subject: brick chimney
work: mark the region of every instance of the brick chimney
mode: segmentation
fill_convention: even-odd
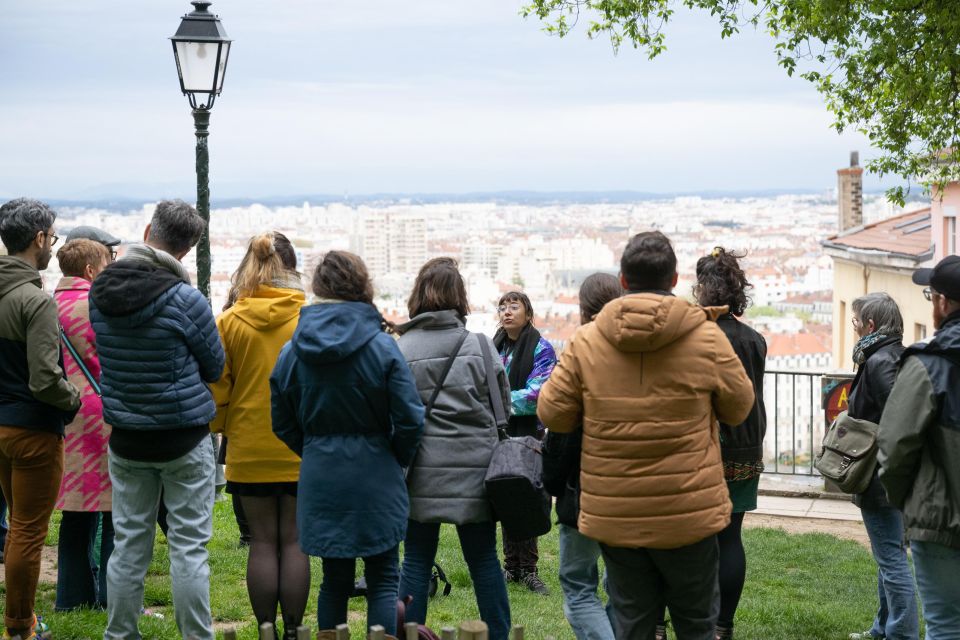
[[[850,167],[837,170],[838,185],[839,232],[863,225],[862,177],[863,169],[858,165],[859,157],[858,151],[852,151],[850,155]]]

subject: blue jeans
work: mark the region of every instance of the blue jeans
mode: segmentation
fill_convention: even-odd
[[[108,621],[103,640],[139,640],[138,622],[143,602],[144,580],[152,558],[157,516],[161,493],[168,512],[168,546],[175,618],[180,633],[184,638],[192,636],[199,640],[214,640],[214,635],[209,600],[210,573],[206,546],[212,535],[215,462],[212,444],[209,438],[204,438],[190,453],[169,462],[142,462],[125,459],[109,452],[110,475],[113,486],[113,523],[115,531],[115,547],[107,569],[108,599]]]
[[[114,531],[110,512],[103,513],[103,525],[99,553],[99,565],[93,563],[98,528],[101,512],[91,512],[63,511],[59,531],[58,556],[58,570],[55,609],[59,611],[71,611],[81,607],[105,608],[107,601],[107,565],[114,546]]]
[[[364,558],[364,574],[367,584],[367,629],[375,625],[383,626],[387,634],[395,636],[399,580],[398,545],[381,554]],[[323,577],[318,597],[317,625],[320,630],[331,630],[340,624],[346,623],[348,602],[354,587],[356,564],[356,558],[324,558],[322,559]]]
[[[873,555],[878,567],[878,589],[879,607],[870,632],[875,637],[884,637],[890,640],[919,640],[919,622],[914,579],[907,557],[902,516],[900,511],[892,507],[861,508],[864,524],[870,541]]]
[[[564,613],[573,630],[577,640],[615,640],[612,625],[608,613],[598,595],[599,579],[598,562],[601,552],[599,543],[584,536],[575,528],[560,523],[559,528],[559,578],[563,594],[563,605]]]
[[[456,527],[462,551],[473,582],[480,618],[488,625],[490,639],[495,640],[507,640],[510,628],[511,616],[508,595],[496,548],[496,525],[493,521],[460,525]],[[427,611],[429,582],[437,551],[441,523],[425,523],[409,520],[404,547],[404,556],[400,592],[403,596],[411,595],[414,599],[406,611],[407,621],[425,624]]]
[[[960,549],[946,546],[931,542],[911,541],[911,547],[926,628],[926,640],[960,640]]]

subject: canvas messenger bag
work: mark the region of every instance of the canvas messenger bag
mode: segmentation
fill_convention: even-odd
[[[878,425],[872,422],[850,417],[845,410],[836,418],[827,431],[823,439],[821,453],[816,457],[814,465],[823,476],[833,481],[845,493],[854,494],[861,493],[866,490],[872,478],[877,462],[878,445],[877,441]]]

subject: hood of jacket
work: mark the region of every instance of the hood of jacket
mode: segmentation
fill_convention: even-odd
[[[362,348],[382,331],[381,324],[382,318],[379,312],[370,304],[359,302],[325,302],[301,308],[298,326],[291,340],[292,348],[297,357],[306,362],[320,364],[324,364],[342,361]]]
[[[175,286],[183,282],[181,278],[170,271],[142,261],[124,259],[109,265],[94,281],[91,287],[90,299],[107,322],[119,326],[139,326],[155,316],[167,301]]]
[[[22,259],[12,256],[0,256],[0,296],[7,294],[12,290],[26,283],[33,283],[38,287],[42,287],[42,280],[38,270]]]
[[[451,309],[438,311],[426,312],[419,314],[407,322],[396,327],[397,332],[402,335],[407,332],[414,329],[435,330],[441,330],[464,326],[464,322],[459,317],[456,311]]]
[[[598,331],[621,352],[645,352],[656,351],[683,337],[708,320],[714,320],[728,311],[728,307],[699,307],[681,298],[655,293],[639,293],[628,295],[608,303],[595,320]]]
[[[231,309],[236,317],[253,328],[261,331],[277,327],[287,323],[298,315],[305,302],[305,295],[302,290],[264,286],[260,286],[253,295],[239,300]]]

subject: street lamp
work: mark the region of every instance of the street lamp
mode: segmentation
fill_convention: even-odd
[[[209,190],[208,181],[209,160],[207,142],[210,112],[216,97],[222,89],[231,42],[224,31],[218,17],[208,11],[211,2],[203,0],[193,0],[194,11],[184,15],[176,34],[171,37],[182,93],[188,97],[194,119],[196,139],[197,209],[207,225],[197,246],[198,289],[210,300]]]

